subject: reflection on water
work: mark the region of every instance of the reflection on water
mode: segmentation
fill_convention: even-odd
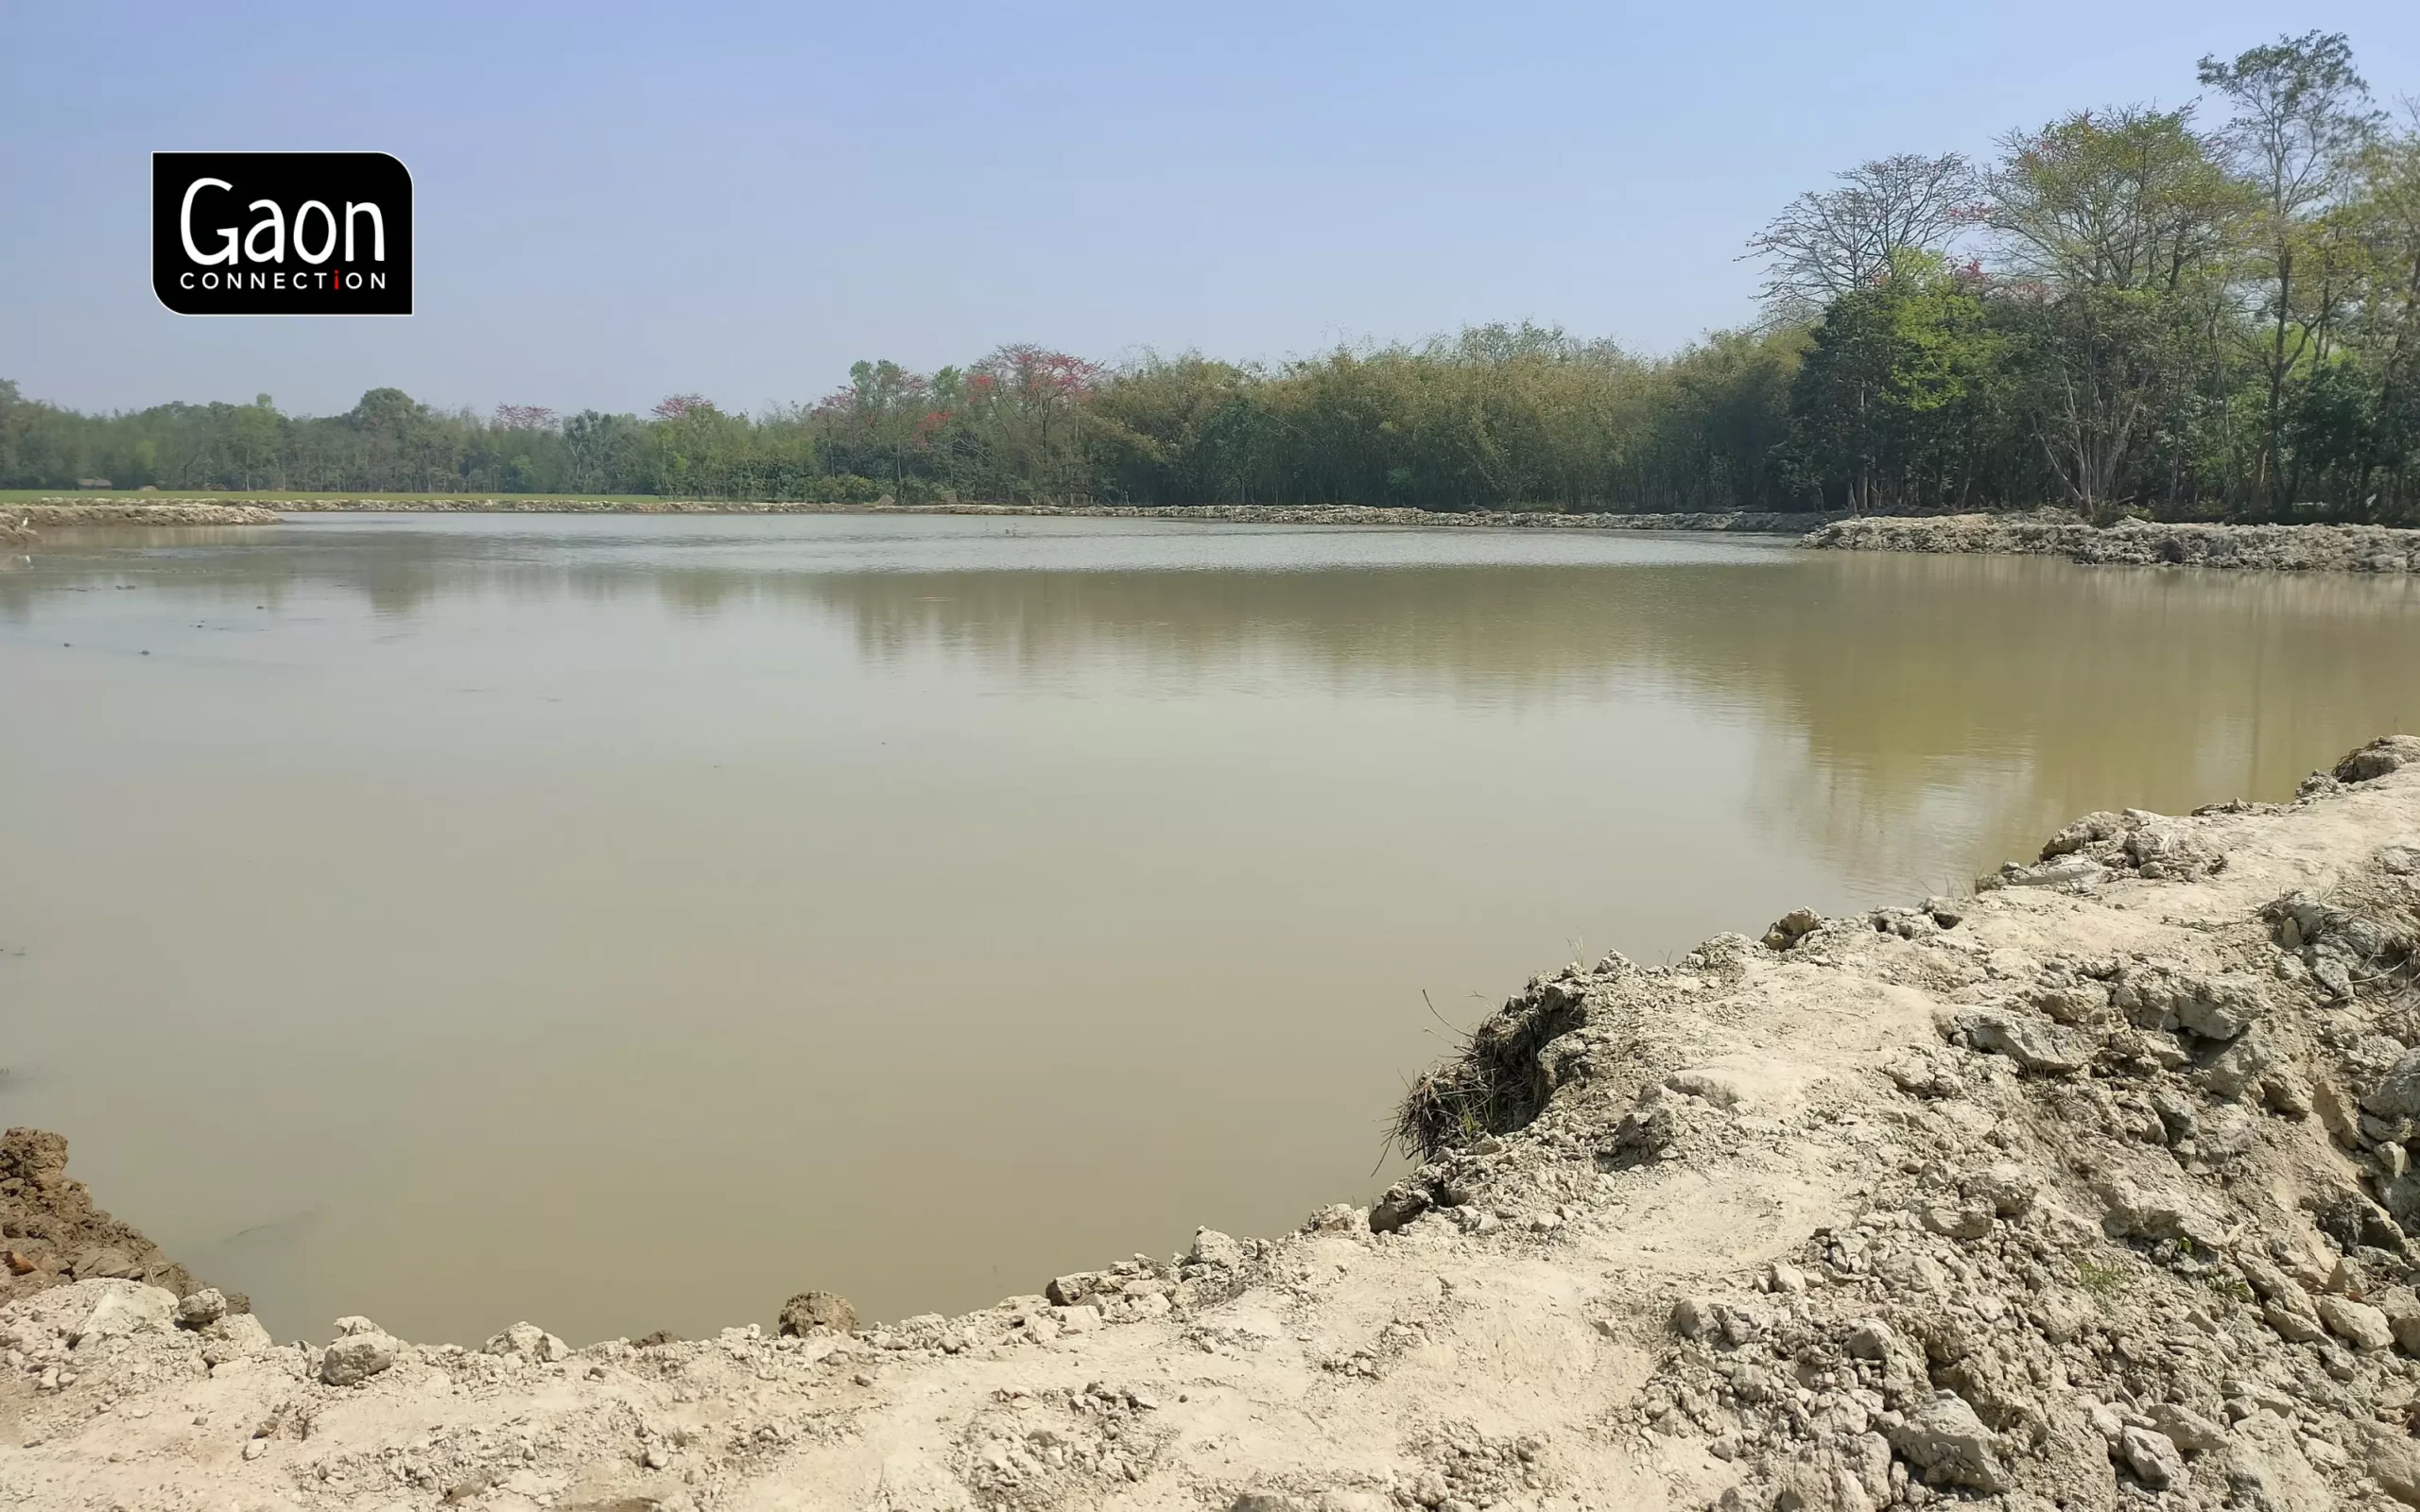
[[[0,892],[0,991],[8,1120],[62,1127],[103,1196],[210,1274],[252,1288],[281,1332],[358,1310],[419,1335],[473,1338],[525,1314],[579,1337],[766,1318],[790,1290],[827,1285],[876,1314],[974,1305],[1107,1255],[1178,1245],[1195,1223],[1264,1231],[1369,1184],[1377,1130],[1401,1077],[1439,1051],[1421,993],[1461,1020],[1571,949],[1657,956],[1807,902],[1833,909],[1898,899],[1973,875],[2084,808],[2284,797],[2302,772],[2420,713],[2420,584],[2397,579],[2083,570],[2048,560],[1809,555],[1774,544],[1569,533],[1263,530],[1081,520],[354,518],[259,530],[52,539],[31,565],[0,576],[0,816],[12,841]]]

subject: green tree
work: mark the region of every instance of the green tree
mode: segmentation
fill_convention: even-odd
[[[2245,196],[2226,176],[2187,110],[2077,112],[2035,132],[2012,134],[1993,183],[1995,202],[1988,217],[2010,310],[2013,389],[2068,502],[2096,518],[2108,518],[2147,490],[2153,455],[2181,434],[2194,397],[2219,383],[2217,333],[2225,326],[2231,235],[2245,209]]]
[[[2264,331],[2256,351],[2266,388],[2263,440],[2256,475],[2266,484],[2272,507],[2281,512],[2290,501],[2284,444],[2290,385],[2314,356],[2313,344],[2334,313],[2328,296],[2335,285],[2311,265],[2325,264],[2330,213],[2339,205],[2378,121],[2343,34],[2313,31],[2245,51],[2230,61],[2205,55],[2198,68],[2202,83],[2220,92],[2235,112],[2224,135],[2238,172],[2256,196],[2250,275],[2259,291]]]
[[[1789,452],[1795,473],[1805,485],[1860,511],[1931,507],[1971,501],[1978,488],[1977,466],[1999,372],[1999,339],[1974,276],[1956,276],[1935,257],[1902,251],[1889,279],[1834,300],[1815,330],[1791,388]]]

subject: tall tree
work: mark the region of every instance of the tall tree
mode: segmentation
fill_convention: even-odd
[[[2367,518],[2394,517],[2420,498],[2420,101],[2414,101],[2399,129],[2379,131],[2360,156],[2356,182],[2332,220],[2360,250],[2342,350],[2329,355],[2305,406],[2324,419],[2296,426],[2298,460],[2323,434],[2339,444],[2324,461],[2333,472],[2326,481],[2342,511]]]
[[[2255,476],[2265,484],[2273,509],[2282,510],[2290,502],[2283,447],[2289,382],[2304,363],[2325,315],[2311,308],[2314,279],[2305,279],[2306,266],[2322,256],[2316,246],[2379,119],[2343,34],[2313,31],[2244,51],[2230,61],[2207,55],[2199,61],[2199,80],[2226,98],[2234,114],[2225,133],[2238,171],[2258,195],[2256,247],[2264,328],[2259,354],[2266,388],[2263,443]]]
[[[2075,112],[2040,129],[2006,137],[1987,219],[2017,336],[2012,350],[2040,446],[2072,504],[2091,516],[2107,518],[2138,491],[2140,465],[2164,434],[2171,434],[2188,397],[2212,377],[2212,342],[2203,336],[2223,318],[2229,229],[2240,214],[2242,198],[2192,126],[2190,112],[2128,108]]]
[[[1951,271],[1936,260],[1904,252],[1893,278],[1835,300],[1816,328],[1790,391],[1790,462],[1807,487],[1861,512],[1962,504],[1971,499],[1997,362],[1997,341],[1977,276]]]

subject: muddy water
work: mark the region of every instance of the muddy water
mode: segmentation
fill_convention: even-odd
[[[2420,582],[2079,569],[2048,560],[1816,555],[1756,542],[1534,533],[1217,528],[1088,521],[355,517],[261,529],[72,540],[0,576],[0,1120],[63,1129],[103,1199],[210,1277],[249,1289],[282,1335],[360,1311],[410,1336],[473,1340],[526,1315],[576,1340],[762,1320],[803,1287],[837,1289],[877,1316],[978,1305],[1080,1264],[1181,1246],[1194,1224],[1264,1232],[1373,1188],[1381,1127],[1402,1080],[1444,1046],[1436,1016],[1466,1024],[1533,970],[1612,947],[1651,961],[1806,902],[1835,911],[1942,890],[2088,807],[2286,797],[2300,775],[2371,733],[2420,724]]]

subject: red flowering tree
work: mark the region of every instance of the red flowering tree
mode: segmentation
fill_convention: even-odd
[[[1089,491],[1083,458],[1083,418],[1100,385],[1102,369],[1080,357],[1029,344],[1014,344],[999,348],[977,365],[968,382],[970,397],[982,412],[997,463],[1004,469],[1016,490],[1031,497],[1078,497]]]

